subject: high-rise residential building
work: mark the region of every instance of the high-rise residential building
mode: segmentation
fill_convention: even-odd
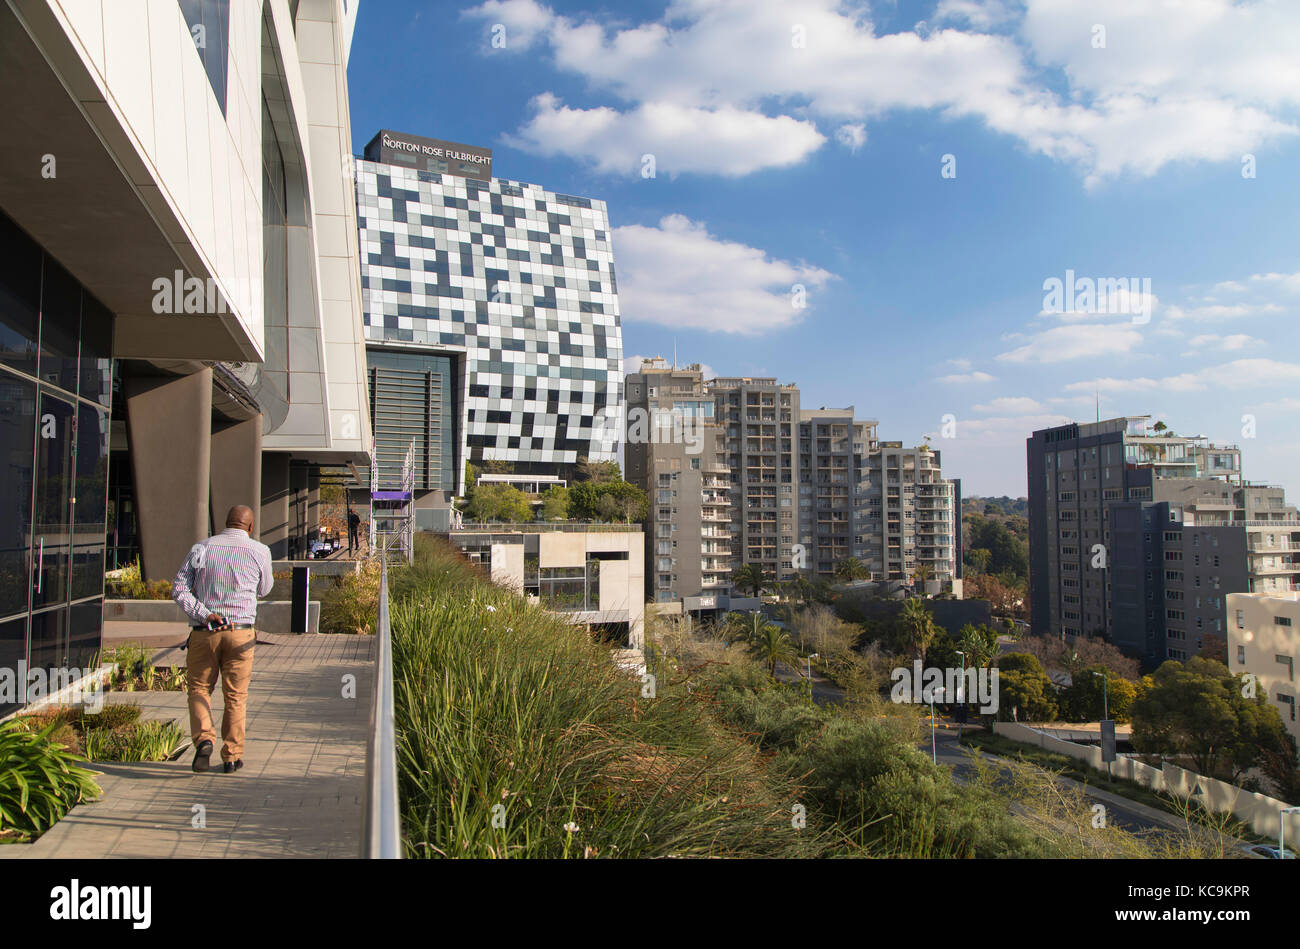
[[[856,419],[853,407],[801,409],[799,388],[767,379],[725,377],[707,380],[698,365],[679,370],[655,358],[627,377],[629,423],[625,451],[627,477],[651,495],[647,572],[650,597],[660,603],[683,602],[687,610],[727,606],[729,574],[744,564],[757,564],[770,577],[782,582],[800,576],[834,580],[837,566],[847,558],[857,558],[873,581],[922,582],[927,592],[952,591],[960,596],[959,482],[943,479],[936,450],[876,440],[876,421]],[[693,413],[705,421],[692,431],[694,444],[677,437],[637,438],[636,423],[647,415],[658,419],[662,433],[672,430],[672,418],[690,418]],[[697,531],[701,558],[694,560]]]
[[[1239,447],[1214,445],[1202,436],[1181,436],[1153,427],[1144,415],[1037,431],[1029,440],[1031,618],[1034,631],[1054,635],[1104,635],[1120,647],[1153,663],[1197,654],[1210,633],[1222,640],[1226,626],[1226,596],[1234,592],[1290,590],[1300,581],[1300,563],[1286,552],[1293,537],[1300,538],[1300,521],[1280,488],[1244,482]]]
[[[726,444],[723,431],[715,418],[715,403],[698,364],[675,369],[662,359],[650,359],[626,377],[627,419],[624,453],[625,479],[645,490],[650,500],[645,554],[647,598],[667,613],[677,608],[688,612],[711,611],[723,607],[731,588],[731,471],[726,462]]]
[[[930,593],[948,590],[961,597],[961,480],[943,478],[940,453],[926,445],[906,447],[899,441],[885,441],[869,456],[864,490],[868,527],[883,526],[879,535],[872,529],[862,536],[875,542],[868,545],[872,579],[895,581],[906,580]]]
[[[8,145],[0,151],[0,449],[6,464],[0,530],[0,667],[86,668],[101,645],[104,570],[140,559],[146,578],[171,579],[195,542],[223,526],[227,509],[238,503],[255,508],[255,530],[278,558],[305,552],[315,528],[320,465],[368,463],[370,451],[346,70],[357,2],[38,0],[0,3],[0,118]]]
[[[489,149],[383,130],[375,136],[356,165],[362,287],[381,478],[415,440],[417,456],[417,510],[449,507],[452,496],[463,493],[464,460],[505,462],[515,473],[565,475],[579,459],[612,460],[615,456],[615,418],[622,401],[622,342],[608,211],[603,201],[557,193],[536,185],[492,176],[492,155]]]
[[[1234,593],[1227,596],[1228,633],[1228,667],[1236,675],[1253,674],[1258,695],[1263,696],[1276,707],[1289,733],[1300,743],[1300,716],[1297,704],[1300,687],[1297,664],[1300,659],[1300,593],[1292,591],[1283,593]]]
[[[797,432],[800,417],[799,390],[795,385],[777,383],[775,378],[721,377],[711,381],[708,388],[715,400],[715,417],[723,428],[727,467],[731,470],[731,551],[733,565],[752,564],[776,581],[788,581],[797,575],[795,546],[800,534],[800,511],[796,501],[799,482]]]

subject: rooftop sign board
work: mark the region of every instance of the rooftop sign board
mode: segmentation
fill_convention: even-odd
[[[381,130],[367,145],[364,154],[366,159],[387,164],[399,165],[432,172],[486,180],[492,177],[492,153],[490,149],[385,130]]]

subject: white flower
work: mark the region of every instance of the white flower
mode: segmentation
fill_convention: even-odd
[[[564,830],[569,833],[577,833],[580,829],[579,825],[571,821],[564,825]]]
[[[489,612],[492,613],[496,612],[496,607],[492,605],[488,605],[484,608]]]

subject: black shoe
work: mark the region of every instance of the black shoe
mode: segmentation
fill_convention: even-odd
[[[195,755],[192,765],[192,770],[199,773],[208,771],[210,756],[213,750],[213,742],[209,740],[203,740],[196,745]]]
[[[243,762],[241,758],[234,761],[227,761],[223,763],[223,772],[229,774],[235,772],[243,767]]]

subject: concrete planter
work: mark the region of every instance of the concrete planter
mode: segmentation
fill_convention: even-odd
[[[103,621],[178,623],[191,624],[189,619],[173,600],[121,600],[107,599],[104,604]],[[267,633],[289,633],[291,601],[267,601],[259,604],[256,628]],[[320,601],[310,601],[308,605],[308,632],[319,633]]]

